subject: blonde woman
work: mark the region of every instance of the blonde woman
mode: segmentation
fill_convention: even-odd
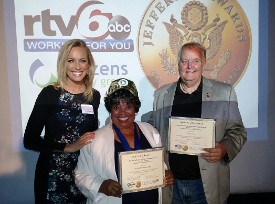
[[[66,42],[60,50],[57,62],[57,82],[44,88],[38,96],[27,124],[24,136],[24,146],[28,149],[40,152],[36,167],[34,186],[35,196],[35,203],[86,203],[86,197],[79,191],[74,182],[74,169],[77,163],[80,148],[90,143],[95,134],[92,132],[98,129],[98,109],[100,101],[100,93],[96,90],[92,88],[95,68],[94,59],[84,41],[78,39],[74,39]],[[45,133],[44,137],[40,136],[44,127]]]

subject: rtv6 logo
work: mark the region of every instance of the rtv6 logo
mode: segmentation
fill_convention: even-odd
[[[74,31],[77,27],[78,33],[84,37],[90,39],[94,41],[98,41],[103,40],[109,36],[116,40],[124,40],[130,35],[131,31],[131,26],[127,18],[123,16],[119,15],[113,16],[113,13],[103,12],[106,8],[102,2],[98,1],[88,1],[81,5],[77,10],[76,15],[72,15],[68,23],[66,24],[63,19],[61,15],[55,15],[51,14],[50,9],[44,10],[41,13],[41,15],[34,15],[36,16],[28,15],[24,15],[25,33],[26,36],[31,36],[35,35],[35,26],[40,25],[41,27],[41,32],[46,36],[57,36],[59,33],[64,36],[71,36]]]
[[[102,40],[106,38],[109,34],[113,39],[118,40],[122,40],[126,39],[129,35],[131,31],[131,26],[128,20],[124,17],[119,15],[113,16],[112,13],[104,13],[101,11],[105,8],[101,8],[104,3],[97,1],[90,1],[83,4],[78,10],[76,16],[78,29],[82,36],[89,38],[93,40]],[[89,21],[86,20],[89,19]]]

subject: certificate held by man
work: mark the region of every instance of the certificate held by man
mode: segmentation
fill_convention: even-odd
[[[127,151],[119,153],[119,170],[120,176],[119,180],[123,190],[123,193],[128,193],[148,190],[153,189],[164,186],[164,178],[165,174],[164,167],[164,148],[155,148],[151,149],[132,151]]]
[[[190,118],[180,117],[171,117],[169,121],[169,143],[168,148],[171,153],[185,154],[194,155],[198,155],[201,153],[206,152],[202,149],[207,148],[213,148],[215,145],[215,121],[212,119]]]

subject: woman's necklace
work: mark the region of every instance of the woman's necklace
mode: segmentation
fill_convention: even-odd
[[[134,124],[134,148],[131,148],[128,142],[127,141],[127,140],[118,127],[116,127],[114,123],[112,125],[119,139],[120,140],[123,147],[125,151],[138,150],[140,149],[140,140],[137,130],[135,122]]]

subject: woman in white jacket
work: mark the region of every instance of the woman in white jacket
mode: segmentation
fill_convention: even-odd
[[[154,127],[147,123],[139,122],[135,122],[135,115],[138,111],[140,107],[140,102],[134,82],[123,78],[112,82],[109,88],[107,95],[104,100],[106,108],[111,115],[111,122],[98,130],[96,132],[94,140],[89,144],[82,148],[80,154],[75,172],[75,180],[76,184],[82,193],[88,198],[87,203],[102,203],[106,204],[135,203],[147,203],[154,204],[161,203],[161,189],[155,189],[125,194],[122,195],[122,189],[118,181],[118,152],[152,148],[162,146],[160,136],[158,132]],[[166,170],[164,181],[165,185],[172,185],[174,180],[171,171]]]

